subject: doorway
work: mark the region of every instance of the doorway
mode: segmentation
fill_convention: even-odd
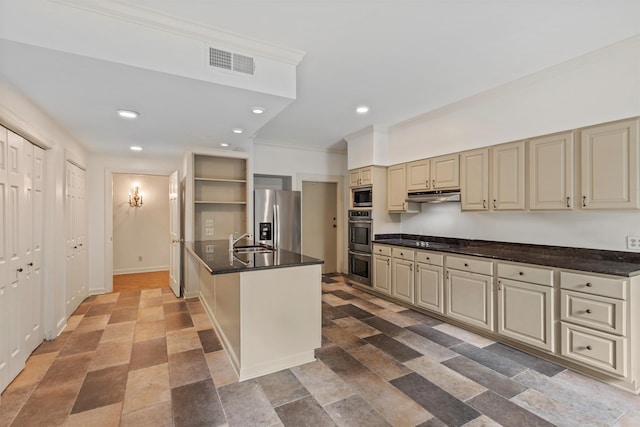
[[[302,181],[302,251],[305,255],[325,260],[322,269],[323,274],[338,272],[337,258],[338,226],[338,184],[333,182]]]
[[[170,227],[169,220],[169,176],[116,173],[112,174],[113,194],[113,292],[137,289],[163,288],[169,286],[170,248],[167,242]],[[136,206],[135,198],[136,188],[140,199]]]

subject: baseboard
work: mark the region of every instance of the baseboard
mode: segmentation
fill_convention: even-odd
[[[113,275],[133,274],[138,273],[147,273],[163,271],[167,271],[171,268],[168,266],[154,266],[156,267],[135,268],[114,270]]]

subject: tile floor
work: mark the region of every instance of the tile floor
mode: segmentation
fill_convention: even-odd
[[[199,300],[177,300],[168,288],[108,294],[87,298],[69,320],[67,328],[55,341],[43,343],[28,360],[26,368],[4,393],[0,401],[0,426],[220,426],[478,426],[640,426],[640,398],[416,312],[351,288],[340,275],[323,277],[323,342],[315,362],[239,383]]]

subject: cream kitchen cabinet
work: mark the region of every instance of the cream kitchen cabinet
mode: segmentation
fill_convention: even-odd
[[[406,202],[407,195],[406,172],[406,163],[387,167],[387,210],[392,213],[396,212],[400,213],[405,212],[419,212],[420,208],[418,204]]]
[[[640,149],[639,130],[640,119],[629,120],[586,128],[581,131],[580,147],[581,153],[581,209],[636,209],[640,208],[639,195],[640,188],[639,177]]]
[[[372,165],[367,167],[352,170],[351,169],[349,173],[350,179],[349,183],[350,188],[356,187],[367,186],[371,186],[373,183],[373,169]]]
[[[529,171],[529,209],[534,210],[573,210],[574,199],[574,132],[565,133],[532,139],[528,143]]]
[[[460,188],[460,179],[459,154],[452,154],[443,156],[411,162],[406,164],[407,179],[407,191],[423,191]]]
[[[550,352],[554,351],[555,338],[554,309],[553,269],[534,267],[520,264],[498,263],[498,296],[497,300],[498,328],[498,333],[505,336]]]
[[[464,211],[485,211],[489,210],[489,188],[490,184],[489,177],[489,148],[483,148],[460,153],[460,160],[461,209]]]
[[[446,316],[483,329],[493,331],[494,327],[493,276],[493,261],[453,256],[446,256],[446,287],[447,291]]]
[[[391,295],[395,298],[413,304],[414,302],[414,267],[415,251],[404,248],[398,248],[394,247],[392,250],[392,267],[391,272],[392,276],[391,285]]]
[[[516,142],[498,145],[491,147],[491,209],[496,210],[525,210],[525,145],[524,141]]]
[[[374,290],[389,295],[391,294],[391,246],[374,245],[373,250],[373,276],[372,285]]]
[[[444,299],[443,268],[443,255],[424,251],[415,251],[415,305],[444,315]]]

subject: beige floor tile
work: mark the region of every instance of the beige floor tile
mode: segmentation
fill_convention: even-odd
[[[490,418],[485,415],[483,415],[465,424],[464,427],[502,427],[502,425],[496,422]]]
[[[371,302],[382,307],[394,312],[402,311],[406,310],[406,307],[399,305],[381,298],[374,298],[369,300]]]
[[[91,410],[70,415],[65,424],[65,427],[84,427],[88,426],[95,427],[111,427],[119,425],[122,408],[122,401],[114,404],[109,405]]]
[[[339,306],[349,304],[349,301],[338,297],[335,295],[331,294],[327,293],[329,294],[323,294],[322,297],[322,301],[332,306]]]
[[[322,407],[323,406],[342,400],[356,393],[352,388],[333,371],[320,361],[317,361],[291,368],[292,372],[305,387],[314,397]]]
[[[372,313],[379,317],[392,323],[403,328],[420,324],[421,323],[417,320],[409,318],[387,308],[383,308]],[[378,304],[378,302],[374,301],[369,301],[373,303]]]
[[[151,299],[159,297],[161,298],[163,294],[161,288],[157,288],[153,289],[148,289],[142,290],[140,295],[141,299],[141,301],[147,299]]]
[[[134,337],[134,341],[141,341],[164,337],[166,334],[165,326],[163,321],[154,321],[152,322],[137,322]]]
[[[216,387],[221,387],[228,384],[238,382],[238,378],[224,350],[204,354],[205,356],[210,373]]]
[[[164,311],[162,306],[153,307],[144,309],[138,310],[138,321],[143,322],[160,321],[164,320]]]
[[[388,381],[410,373],[411,373],[411,370],[407,368],[379,349],[369,344],[349,350],[350,354],[368,368],[379,375],[383,378]]]
[[[98,330],[105,329],[108,323],[110,315],[102,315],[96,316],[84,317],[76,328],[75,327],[74,333],[81,333],[94,331]]]
[[[197,331],[210,329],[214,328],[211,322],[206,313],[198,313],[191,315],[191,316],[194,326]]]
[[[139,309],[146,309],[156,307],[160,307],[163,305],[163,301],[161,295],[156,297],[144,298],[143,300],[141,297],[139,304]]]
[[[393,337],[394,339],[423,354],[435,361],[440,362],[459,356],[459,354],[454,352],[451,350],[423,337],[408,330],[407,330]]]
[[[167,350],[168,354],[177,353],[194,349],[201,348],[201,344],[197,330],[194,328],[186,328],[188,329],[183,329],[167,332]]]
[[[121,365],[129,363],[133,342],[128,340],[126,341],[116,341],[100,342],[96,350],[90,366],[89,371],[94,371],[108,367]]]
[[[167,401],[153,406],[144,408],[137,411],[127,413],[122,415],[120,426],[123,427],[144,427],[148,426],[159,427],[171,427],[174,425],[172,417],[172,409],[171,402]]]
[[[171,397],[171,393],[169,385],[169,374],[168,363],[157,365],[129,372],[125,394],[124,406],[122,412],[127,413],[155,405],[162,402],[170,401]]]
[[[452,370],[427,356],[423,356],[409,361],[404,364],[406,366],[457,398],[460,400],[465,401],[473,397],[486,391],[486,388],[466,377]]]
[[[107,325],[103,334],[101,338],[101,343],[105,342],[122,341],[133,341],[133,339],[136,327],[136,321],[131,321],[129,322],[125,322],[110,324]]]
[[[50,367],[57,356],[59,352],[54,352],[50,353],[46,353],[29,357],[22,372],[15,378],[11,384],[12,389],[36,384],[42,379],[47,371]]]
[[[15,387],[12,383],[5,389],[0,398],[0,426],[3,427],[9,426],[14,418],[20,411],[28,399],[35,388],[36,384],[20,387]]]
[[[337,324],[348,332],[360,338],[364,338],[370,336],[379,334],[381,332],[376,329],[366,324],[359,320],[352,317],[344,317],[346,318],[334,319],[333,322]]]
[[[336,325],[331,327],[324,328],[322,331],[322,335],[329,339],[331,341],[339,346],[344,349],[349,349],[361,346],[367,343],[356,336],[350,333],[342,327]]]
[[[490,345],[496,342],[489,339],[476,334],[465,330],[450,324],[444,323],[433,327],[436,329],[467,342],[477,347],[483,348]]]
[[[67,321],[67,325],[64,329],[65,332],[74,331],[77,327],[81,321],[83,319],[84,315],[71,315]]]
[[[115,303],[118,299],[120,295],[119,293],[109,293],[111,294],[107,294],[97,295],[95,299],[94,304]]]

